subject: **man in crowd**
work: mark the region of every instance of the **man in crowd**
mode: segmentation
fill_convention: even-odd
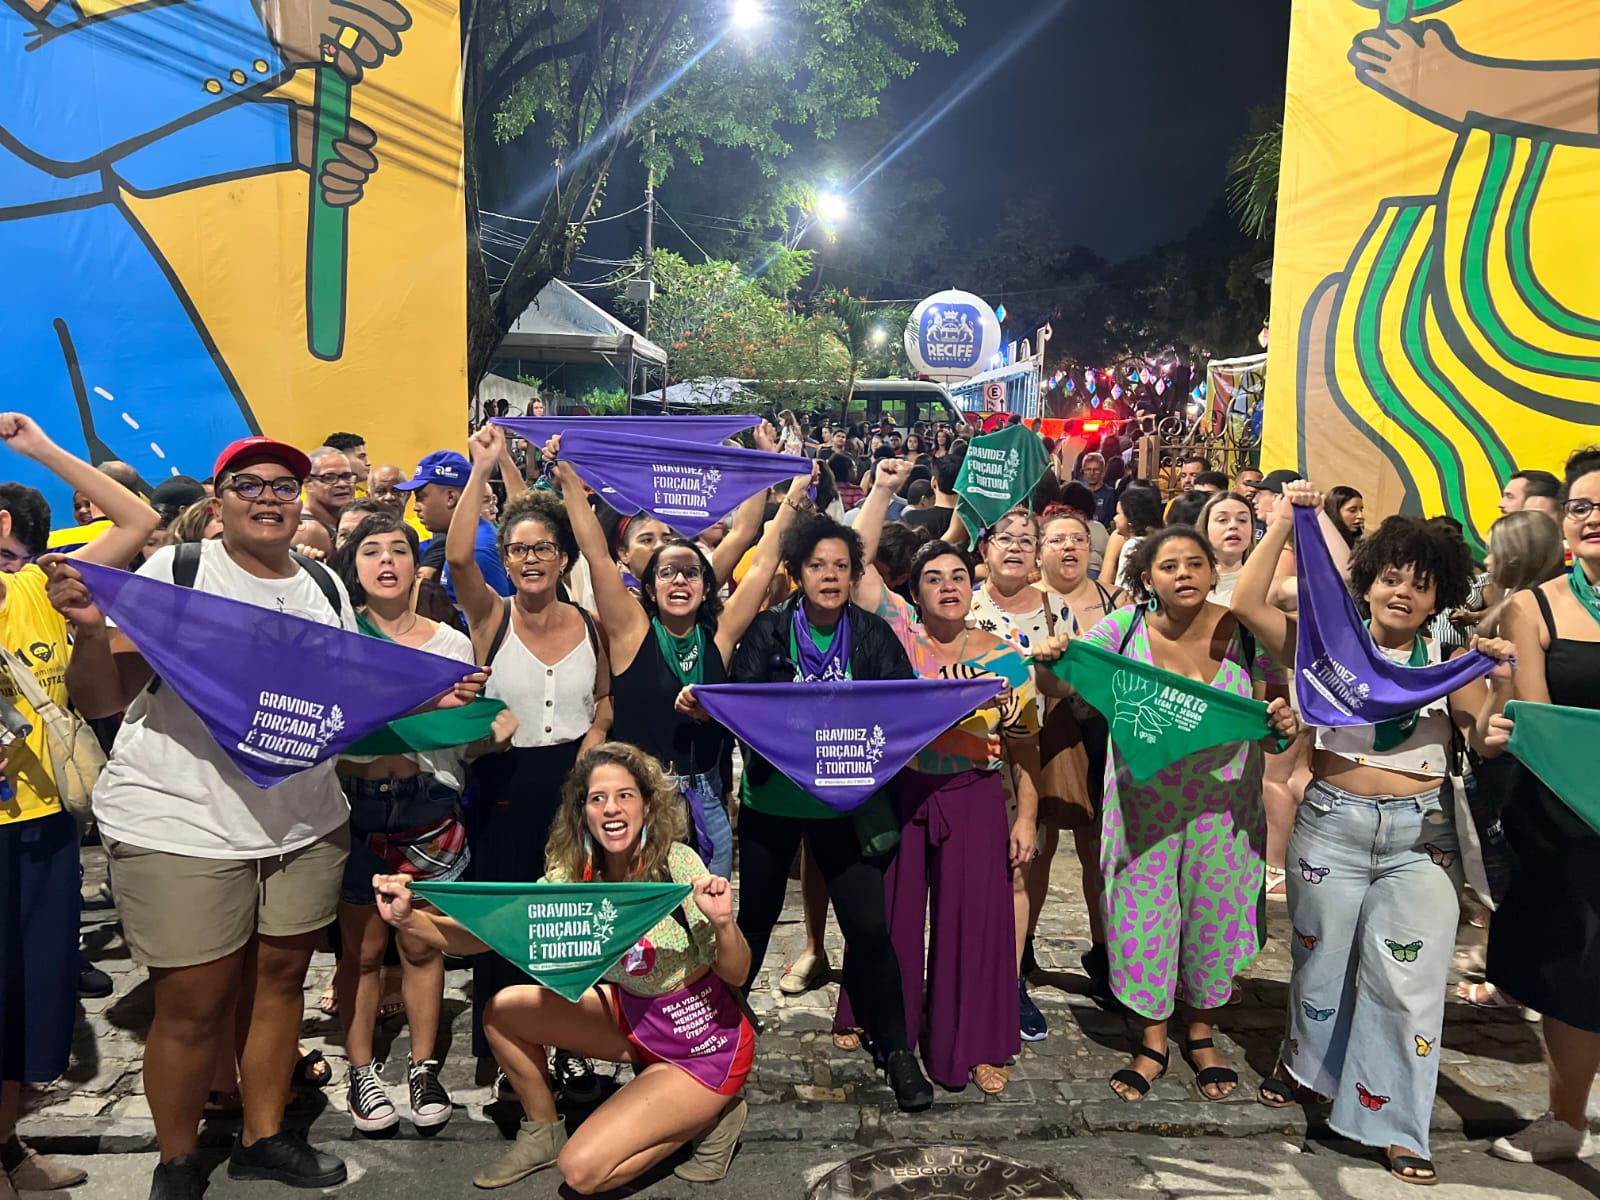
[[[1256,467],[1245,467],[1239,470],[1235,478],[1233,490],[1240,494],[1249,495],[1251,487],[1262,480],[1264,474]]]
[[[324,445],[342,452],[347,456],[351,470],[356,474],[355,493],[356,497],[363,497],[367,495],[370,467],[367,449],[363,435],[345,432],[337,432],[329,435],[324,441]]]
[[[955,483],[960,474],[961,463],[949,455],[934,462],[932,473],[932,502],[921,509],[908,509],[902,513],[901,520],[914,527],[928,529],[935,539],[941,539],[947,531],[956,508],[958,498],[955,493]]]
[[[368,481],[368,498],[376,502],[385,510],[396,516],[402,516],[406,511],[406,494],[399,488],[407,479],[406,473],[399,467],[391,464],[385,464],[371,468]]]
[[[1110,529],[1115,516],[1116,496],[1115,488],[1105,482],[1105,458],[1099,451],[1092,451],[1083,456],[1079,469],[1079,479],[1089,490],[1095,502],[1095,519]]]
[[[1180,491],[1187,492],[1194,490],[1196,482],[1200,475],[1211,470],[1209,460],[1203,456],[1192,456],[1180,462],[1179,473]]]
[[[1260,540],[1264,533],[1277,499],[1282,494],[1285,483],[1301,481],[1304,477],[1294,470],[1279,469],[1268,474],[1260,480],[1244,484],[1244,494],[1251,497],[1256,541]]]
[[[1209,494],[1217,494],[1228,490],[1228,479],[1225,473],[1218,471],[1205,471],[1196,477],[1193,490]]]
[[[1555,474],[1542,470],[1521,470],[1512,476],[1505,485],[1499,505],[1502,514],[1526,510],[1543,512],[1558,522],[1562,519],[1559,504],[1561,485]]]
[[[848,439],[847,431],[842,428],[835,429],[829,434],[828,447],[834,454],[842,454],[846,451]]]
[[[355,484],[359,476],[352,468],[349,457],[343,452],[328,446],[323,446],[312,451],[309,456],[310,471],[305,480],[305,512],[324,527],[330,540],[336,535],[340,513],[355,497]]]
[[[456,451],[440,450],[429,454],[419,462],[416,473],[410,480],[397,485],[396,491],[412,494],[416,514],[433,537],[423,548],[421,566],[436,571],[452,601],[455,597],[444,552],[445,540],[453,514],[470,473],[470,465],[465,456]],[[512,587],[501,556],[494,525],[479,515],[474,555],[486,581],[500,595],[511,595]]]
[[[292,776],[267,791],[248,780],[171,687],[152,686],[152,671],[125,636],[108,628],[75,572],[62,568],[52,577],[51,600],[75,625],[76,639],[66,679],[73,703],[88,717],[129,709],[112,761],[95,792],[95,815],[104,840],[126,943],[153,984],[154,1014],[145,1046],[145,1091],[160,1143],[150,1200],[199,1200],[207,1171],[195,1154],[198,1128],[218,1053],[237,1006],[249,1014],[239,1060],[244,1120],[230,1157],[229,1176],[313,1188],[335,1186],[347,1177],[342,1161],[281,1130],[304,1005],[304,978],[320,932],[334,917],[348,844],[348,810],[331,761]],[[214,465],[222,537],[202,543],[194,589],[353,631],[354,609],[341,584],[323,567],[303,567],[290,556],[310,461],[301,451],[262,436],[230,444]],[[176,582],[171,548],[154,555],[142,573],[164,582]]]
[[[80,875],[77,822],[63,808],[51,773],[44,725],[17,687],[10,672],[28,670],[52,701],[67,706],[71,654],[66,622],[51,604],[45,571],[31,562],[0,573],[0,646],[12,656],[0,677],[0,702],[8,711],[9,740],[0,752],[0,1021],[0,1197],[10,1200],[19,1192],[75,1187],[87,1177],[82,1170],[39,1156],[21,1142],[16,1133],[22,1083],[47,1084],[68,1070],[82,964],[79,955]],[[25,415],[0,412],[0,440],[79,491],[112,522],[107,531],[76,553],[82,559],[121,568],[136,556],[157,524],[156,512],[110,477],[60,449]],[[36,527],[44,501],[32,489],[0,485],[0,547],[39,549],[45,533]],[[18,729],[24,720],[33,728],[24,735]]]

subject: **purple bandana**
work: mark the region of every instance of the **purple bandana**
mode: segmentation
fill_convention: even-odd
[[[712,1091],[722,1091],[740,1068],[748,1072],[754,1037],[728,985],[714,973],[708,973],[702,979],[671,994],[651,997],[637,995],[619,985],[616,998],[628,1025],[628,1036],[658,1060],[678,1066]]]
[[[445,692],[473,669],[460,662],[259,606],[81,561],[75,562],[97,606],[127,635],[163,682],[196,713],[222,749],[247,778],[264,789],[329,758]]]
[[[504,417],[491,418],[490,424],[498,425],[537,445],[541,445],[551,437],[581,431],[616,432],[629,437],[637,436],[709,443],[718,443],[758,424],[761,418],[755,415],[685,415],[662,417],[586,416]]]
[[[843,680],[849,678],[851,645],[848,613],[841,614],[832,639],[826,652],[818,649],[811,636],[811,626],[805,615],[804,602],[796,602],[791,630],[791,639],[798,679],[805,682]]]
[[[621,430],[578,429],[563,436],[560,457],[571,462],[588,485],[619,500],[693,538],[754,494],[811,471],[811,461],[803,457],[691,442],[630,435]]]
[[[1345,583],[1335,567],[1323,539],[1315,507],[1297,506],[1294,510],[1298,595],[1298,632],[1296,650],[1296,703],[1307,724],[1324,727],[1356,726],[1409,718],[1427,705],[1494,670],[1494,660],[1476,650],[1436,666],[1412,667],[1391,661],[1380,652],[1361,619]]]
[[[813,798],[839,813],[852,811],[882,787],[927,744],[999,693],[1005,681],[991,676],[964,680],[913,680],[703,685],[694,688],[694,696],[709,713]]]

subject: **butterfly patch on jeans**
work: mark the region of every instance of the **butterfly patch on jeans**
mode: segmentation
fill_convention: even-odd
[[[1415,1052],[1418,1057],[1427,1057],[1432,1051],[1436,1043],[1437,1039],[1431,1041],[1419,1035],[1414,1035],[1415,1043]]]
[[[1380,1110],[1385,1105],[1390,1102],[1391,1097],[1374,1095],[1365,1086],[1357,1082],[1358,1097],[1361,1105],[1375,1112]]]
[[[1426,843],[1423,848],[1429,856],[1432,862],[1436,865],[1447,869],[1454,864],[1458,856],[1458,852],[1453,850],[1445,850],[1431,843]]]
[[[1384,939],[1384,943],[1395,960],[1402,963],[1416,962],[1420,951],[1423,947],[1423,942],[1420,940],[1404,945],[1389,939]]]
[[[1332,869],[1325,867],[1314,867],[1303,858],[1299,858],[1298,862],[1304,881],[1314,884],[1320,884],[1330,873]]]
[[[1319,1009],[1307,1001],[1302,1001],[1302,1008],[1306,1017],[1315,1022],[1326,1022],[1334,1016],[1336,1009],[1332,1008],[1326,1009]]]
[[[1298,928],[1294,928],[1293,933],[1298,942],[1307,950],[1311,950],[1315,948],[1319,940],[1317,936],[1303,933]]]

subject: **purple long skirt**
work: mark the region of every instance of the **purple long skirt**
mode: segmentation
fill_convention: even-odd
[[[962,1089],[976,1065],[1006,1063],[1021,1050],[1017,1006],[1014,914],[1008,863],[1009,831],[1005,793],[998,773],[972,770],[951,775],[928,775],[905,769],[896,779],[896,801],[901,821],[902,841],[885,877],[887,920],[900,965],[909,1042],[919,1046],[930,1079],[949,1089]],[[847,996],[842,990],[835,1022],[840,1029],[859,1026]],[[924,952],[924,926],[928,928],[926,956]]]

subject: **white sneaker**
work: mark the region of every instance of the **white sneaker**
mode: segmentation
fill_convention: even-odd
[[[1587,1130],[1578,1130],[1547,1112],[1516,1135],[1496,1139],[1491,1145],[1488,1153],[1504,1160],[1525,1163],[1541,1163],[1576,1159],[1591,1156],[1594,1148]]]

